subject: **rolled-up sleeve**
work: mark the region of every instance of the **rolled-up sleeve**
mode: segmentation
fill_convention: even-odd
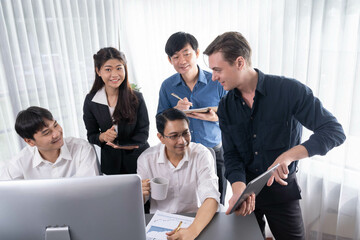
[[[197,181],[198,187],[197,189],[201,205],[207,198],[211,198],[215,199],[219,204],[220,202],[220,194],[218,190],[218,178],[215,172],[215,166],[214,162],[215,160],[212,155],[208,149],[204,149],[204,151],[200,153],[198,158],[197,161],[198,183]]]
[[[341,125],[333,115],[326,109],[323,106],[319,99],[314,96],[310,88],[304,85],[299,85],[296,91],[298,101],[295,102],[296,106],[293,108],[297,110],[294,113],[295,118],[304,126],[308,129],[313,131],[313,133],[308,140],[307,140],[301,144],[307,149],[309,157],[316,155],[324,155],[333,148],[340,145],[345,141],[346,137],[344,133],[343,129]]]

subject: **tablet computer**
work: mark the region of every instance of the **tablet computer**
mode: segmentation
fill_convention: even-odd
[[[191,113],[195,112],[200,113],[206,113],[210,111],[210,109],[214,111],[215,112],[217,112],[218,107],[214,106],[215,107],[211,107],[197,108],[195,109],[181,110],[185,113]]]
[[[260,192],[274,172],[279,165],[278,163],[277,165],[276,165],[248,183],[245,189],[238,199],[233,207],[230,212],[230,214],[231,214],[237,210],[241,206],[242,202],[246,200],[251,194],[255,194],[255,197]]]

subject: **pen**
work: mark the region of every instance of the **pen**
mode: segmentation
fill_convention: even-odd
[[[180,222],[176,229],[175,228],[175,233],[179,231],[182,224],[182,221],[180,221]]]
[[[171,95],[180,100],[182,100],[179,96],[174,93],[171,93]]]

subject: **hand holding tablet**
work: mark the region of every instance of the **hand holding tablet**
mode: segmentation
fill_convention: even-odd
[[[135,149],[139,148],[139,144],[135,145],[136,144],[122,144],[120,145],[116,143],[108,142],[105,144],[108,145],[116,149],[132,150]]]
[[[259,193],[265,185],[276,169],[279,165],[279,163],[272,168],[262,174],[248,183],[245,189],[238,199],[229,213],[230,214],[231,214],[240,208],[242,203],[252,194],[258,195]]]

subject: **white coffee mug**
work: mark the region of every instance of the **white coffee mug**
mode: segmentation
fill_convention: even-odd
[[[168,190],[169,180],[165,178],[161,177],[156,177],[150,180],[150,184],[151,198],[155,199],[156,200],[162,200],[166,199]]]

